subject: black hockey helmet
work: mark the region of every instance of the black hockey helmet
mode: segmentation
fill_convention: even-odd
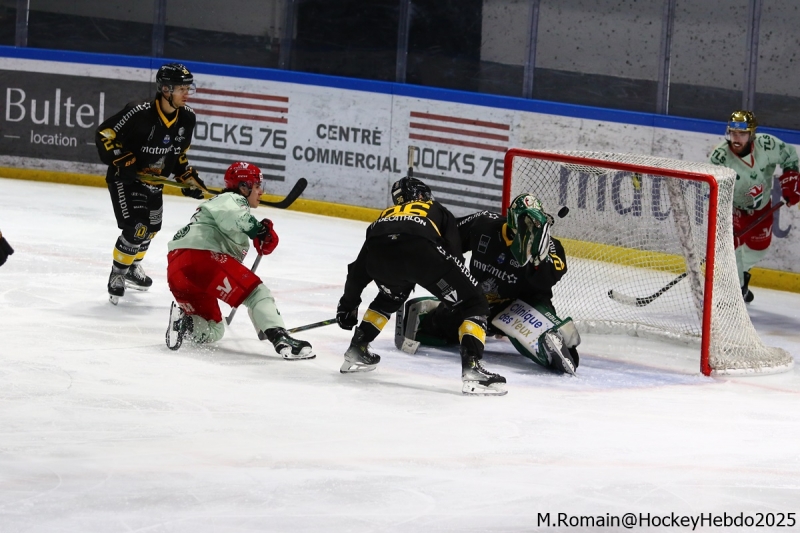
[[[418,179],[411,177],[405,177],[392,184],[391,193],[394,205],[399,205],[413,201],[429,201],[433,199],[431,190],[425,183]]]
[[[171,93],[175,86],[179,86],[186,85],[190,86],[190,94],[194,92],[195,85],[193,76],[186,66],[179,63],[170,63],[161,66],[156,75],[156,79],[157,91],[161,94],[164,87],[168,87]]]

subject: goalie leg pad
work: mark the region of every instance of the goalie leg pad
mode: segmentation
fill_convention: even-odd
[[[416,353],[420,343],[416,338],[421,319],[425,314],[429,313],[438,307],[440,303],[436,298],[430,297],[422,297],[409,300],[405,303],[403,309],[399,310],[396,317],[395,336],[395,344],[397,348],[407,353],[412,354]]]
[[[578,365],[577,347],[580,343],[580,335],[571,318],[560,319],[549,307],[541,305],[532,305],[520,300],[516,300],[492,320],[492,325],[504,333],[519,352],[543,367],[574,375]]]

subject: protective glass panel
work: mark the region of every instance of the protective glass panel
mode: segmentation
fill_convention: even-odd
[[[531,4],[530,0],[485,0],[483,3],[481,31],[480,57],[477,88],[480,92],[512,96],[521,96],[526,62],[528,57],[528,45],[530,38],[530,30]]]
[[[798,30],[800,23],[800,4],[795,0],[763,0],[759,36],[759,47],[755,104],[755,110],[760,125],[791,129],[800,129],[800,77],[797,66],[800,47],[800,34]]]
[[[481,64],[482,0],[416,0],[412,3],[410,24],[407,71],[406,82],[413,84],[471,91],[482,91],[480,74]],[[524,47],[524,43],[517,44]]]
[[[164,39],[164,57],[223,64],[274,68],[278,66],[280,40],[284,19],[283,0],[229,0],[222,2],[207,0],[168,0],[166,7],[166,25]]]
[[[541,2],[537,38],[536,68],[534,74],[534,98],[586,105],[646,112],[656,112],[656,95],[660,63],[661,34],[663,11],[663,0],[565,0],[557,2]]]
[[[296,17],[296,35],[292,50],[291,70],[385,81],[395,81],[400,0],[374,0],[368,3],[361,0],[340,0],[333,2],[326,0],[309,0],[298,3]]]
[[[7,45],[12,46],[15,44],[16,22],[16,0],[3,0],[0,4],[0,45]]]
[[[723,4],[716,2],[699,2],[695,0],[677,0],[672,44],[670,85],[669,114],[688,117],[725,121],[733,110],[741,108],[746,61],[746,47],[748,20],[748,0],[728,0]]]
[[[98,0],[86,0],[79,2],[67,2],[56,0],[30,0],[30,9],[28,21],[28,47],[43,48],[112,54],[149,56],[151,52],[152,40],[153,2],[110,2]]]

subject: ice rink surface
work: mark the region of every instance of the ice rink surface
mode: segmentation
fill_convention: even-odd
[[[375,372],[345,376],[338,372],[351,335],[334,325],[296,334],[314,344],[316,360],[286,362],[256,336],[245,311],[239,313],[218,345],[169,351],[163,343],[171,297],[166,284],[166,244],[189,219],[198,201],[165,195],[164,225],[143,263],[155,286],[148,292],[129,291],[116,308],[107,301],[106,286],[117,229],[106,189],[0,179],[0,229],[17,252],[0,269],[0,530],[4,532],[332,532],[529,531],[547,529],[538,515],[577,517],[622,517],[625,513],[685,516],[800,512],[800,364],[788,373],[762,377],[706,378],[699,373],[698,354],[691,348],[629,337],[584,336],[577,377],[551,374],[516,353],[507,341],[489,340],[485,365],[508,378],[508,396],[491,398],[462,396],[458,351],[437,349],[411,356],[393,348],[393,321],[372,346],[383,358]],[[356,257],[367,223],[260,207],[253,215],[272,218],[281,241],[276,251],[262,262],[258,273],[273,291],[288,328],[333,317],[349,264]],[[756,288],[750,314],[764,341],[800,357],[800,295]],[[362,312],[375,292],[374,285],[365,294]],[[587,526],[552,530],[601,530]]]

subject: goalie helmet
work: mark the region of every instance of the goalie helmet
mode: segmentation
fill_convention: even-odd
[[[170,94],[174,87],[185,85],[190,87],[189,94],[194,93],[195,88],[193,76],[189,70],[183,64],[177,63],[170,63],[161,66],[156,75],[157,92],[161,95],[164,87],[170,88]]]
[[[512,256],[522,266],[533,260],[535,266],[546,259],[549,253],[550,243],[550,227],[554,220],[549,214],[545,213],[541,202],[536,196],[529,194],[520,194],[513,200],[507,212],[507,225],[513,236],[511,247]]]
[[[728,122],[726,133],[730,133],[732,131],[744,131],[749,132],[752,139],[758,124],[755,116],[753,112],[745,110],[737,110],[732,113]]]
[[[405,177],[392,184],[391,193],[394,205],[399,205],[413,201],[429,201],[433,199],[431,190],[425,183],[418,179],[411,177]]]
[[[246,185],[250,191],[255,184],[261,185],[263,177],[260,169],[255,165],[244,162],[236,162],[229,166],[224,175],[225,188],[231,190],[239,192],[239,185]]]

